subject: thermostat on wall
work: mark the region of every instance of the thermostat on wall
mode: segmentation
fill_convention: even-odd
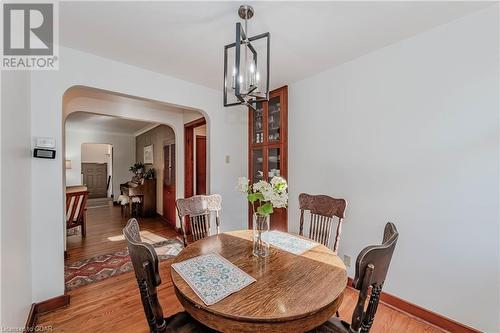
[[[36,158],[55,159],[56,151],[51,149],[47,149],[35,148],[34,151],[34,155],[32,155]]]

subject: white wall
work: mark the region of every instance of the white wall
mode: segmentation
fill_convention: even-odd
[[[93,143],[84,143],[81,147],[81,163],[109,163],[111,156],[111,144]],[[67,131],[65,135],[68,135]]]
[[[320,193],[347,199],[348,206],[339,254],[352,256],[352,263],[363,247],[380,241],[385,222],[392,221],[399,228],[400,236],[384,290],[416,304],[487,332],[499,332],[499,232],[498,228],[499,140],[499,55],[498,10],[495,6],[364,56],[338,67],[291,85],[289,95],[289,137],[290,223],[293,229],[298,230],[298,196],[299,192]],[[348,275],[355,276],[352,266]]]
[[[58,151],[62,150],[63,126],[63,95],[68,88],[77,85],[87,86],[169,103],[203,111],[208,118],[210,182],[212,192],[221,194],[223,198],[222,230],[239,229],[246,227],[246,205],[244,199],[235,194],[235,183],[238,176],[247,174],[246,156],[247,114],[245,108],[222,108],[222,97],[220,92],[177,79],[100,57],[67,48],[60,47],[60,69],[56,71],[33,72],[31,83],[31,131],[33,136],[52,136],[56,138]],[[63,270],[63,213],[63,161],[60,153],[54,161],[34,161],[32,168],[32,195],[38,199],[33,202],[32,233],[37,235],[32,241],[32,261],[33,279],[33,301],[44,300],[64,293]],[[151,122],[164,123],[173,127],[176,132],[176,137],[183,137],[183,128],[177,129],[168,122],[164,112],[157,110],[145,111],[139,115],[131,110],[121,110],[111,114],[133,119],[140,119]],[[177,144],[177,159],[183,161],[183,150]],[[183,169],[178,168],[177,179],[184,179]],[[231,163],[225,164],[224,155],[231,155]],[[103,110],[95,113],[107,113]]]
[[[28,72],[19,72],[7,71],[2,73],[1,84],[1,168],[1,312],[1,320],[0,327],[24,327],[32,301],[31,278],[31,250],[30,246],[31,212],[31,149],[30,126],[30,77]],[[45,160],[49,163],[53,162]]]
[[[194,111],[187,111],[183,113],[183,121],[185,124],[198,119],[202,117],[198,112]]]
[[[165,167],[164,162],[165,158],[163,149],[165,145],[176,143],[175,133],[171,127],[164,125],[160,125],[135,137],[136,151],[136,162],[144,162],[144,146],[153,145],[153,165],[147,165],[146,169],[153,168],[156,174],[156,212],[161,215],[165,216],[163,209],[163,193],[164,171]],[[176,179],[176,184],[180,184],[179,179]],[[180,226],[180,221],[176,221],[177,225]],[[181,163],[181,167],[184,168],[184,163]],[[177,162],[176,166],[180,164]]]
[[[135,163],[135,136],[115,133],[107,133],[98,131],[76,130],[66,130],[66,159],[72,160],[72,169],[66,171],[66,182],[67,186],[76,185],[81,185],[81,168],[82,144],[87,143],[105,143],[113,146],[113,159],[114,163],[113,170],[113,177],[112,181],[113,187],[114,200],[116,200],[120,194],[120,190],[119,185],[130,180],[132,175],[128,168]]]

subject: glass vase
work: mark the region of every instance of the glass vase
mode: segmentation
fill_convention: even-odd
[[[269,232],[270,222],[270,215],[264,216],[257,214],[253,214],[253,255],[262,258],[269,256],[269,243],[263,237],[264,233]]]

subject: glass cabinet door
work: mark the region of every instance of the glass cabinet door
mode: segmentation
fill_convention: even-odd
[[[264,179],[264,158],[263,149],[259,148],[252,150],[252,176],[251,183],[254,183]]]
[[[274,177],[277,176],[281,176],[281,152],[279,147],[275,147],[277,148],[269,148],[268,151],[268,180],[270,180]]]
[[[280,96],[275,96],[270,99],[268,103],[268,142],[279,142],[281,138],[280,135],[281,135],[280,131],[281,127],[281,101]]]
[[[252,143],[255,144],[263,143],[264,141],[264,106],[262,102],[258,102],[260,103],[256,103],[256,110],[252,111],[253,119],[252,123],[253,123]]]

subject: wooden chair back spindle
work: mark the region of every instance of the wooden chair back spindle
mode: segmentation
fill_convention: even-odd
[[[334,220],[334,216],[338,218],[335,240],[334,239],[333,251],[337,254],[340,241],[340,237],[342,229],[342,224],[344,217],[346,206],[346,201],[343,199],[336,199],[326,195],[312,195],[303,193],[299,195],[299,207],[301,211],[300,218],[300,228],[299,233],[302,237],[304,234],[304,229],[305,211],[309,211],[310,215],[309,230],[308,237],[311,239],[329,247]]]
[[[383,286],[397,241],[399,234],[393,223],[387,223],[384,230],[383,241],[381,245],[377,245],[369,246],[362,250],[358,256],[356,262],[356,268],[355,277],[353,281],[353,287],[360,291],[357,304],[353,313],[351,325],[352,332],[358,332],[369,333],[374,320]],[[365,304],[371,287],[371,292],[368,305],[365,310]]]
[[[210,195],[197,195],[189,198],[181,199],[177,199],[176,204],[177,209],[180,221],[181,221],[181,228],[183,235],[184,246],[188,246],[187,237],[187,232],[185,222],[187,216],[189,219],[191,232],[193,241],[196,241],[211,235],[211,214],[215,212],[216,228],[216,233],[220,233],[220,213],[222,200],[220,195],[216,194]]]
[[[126,240],[141,296],[141,298],[147,321],[151,332],[163,332],[166,327],[166,322],[163,316],[163,312],[157,296],[157,287],[161,284],[161,280],[159,272],[159,261],[156,253],[152,245],[142,242],[139,231],[139,226],[136,219],[130,219],[123,231],[124,236]]]

